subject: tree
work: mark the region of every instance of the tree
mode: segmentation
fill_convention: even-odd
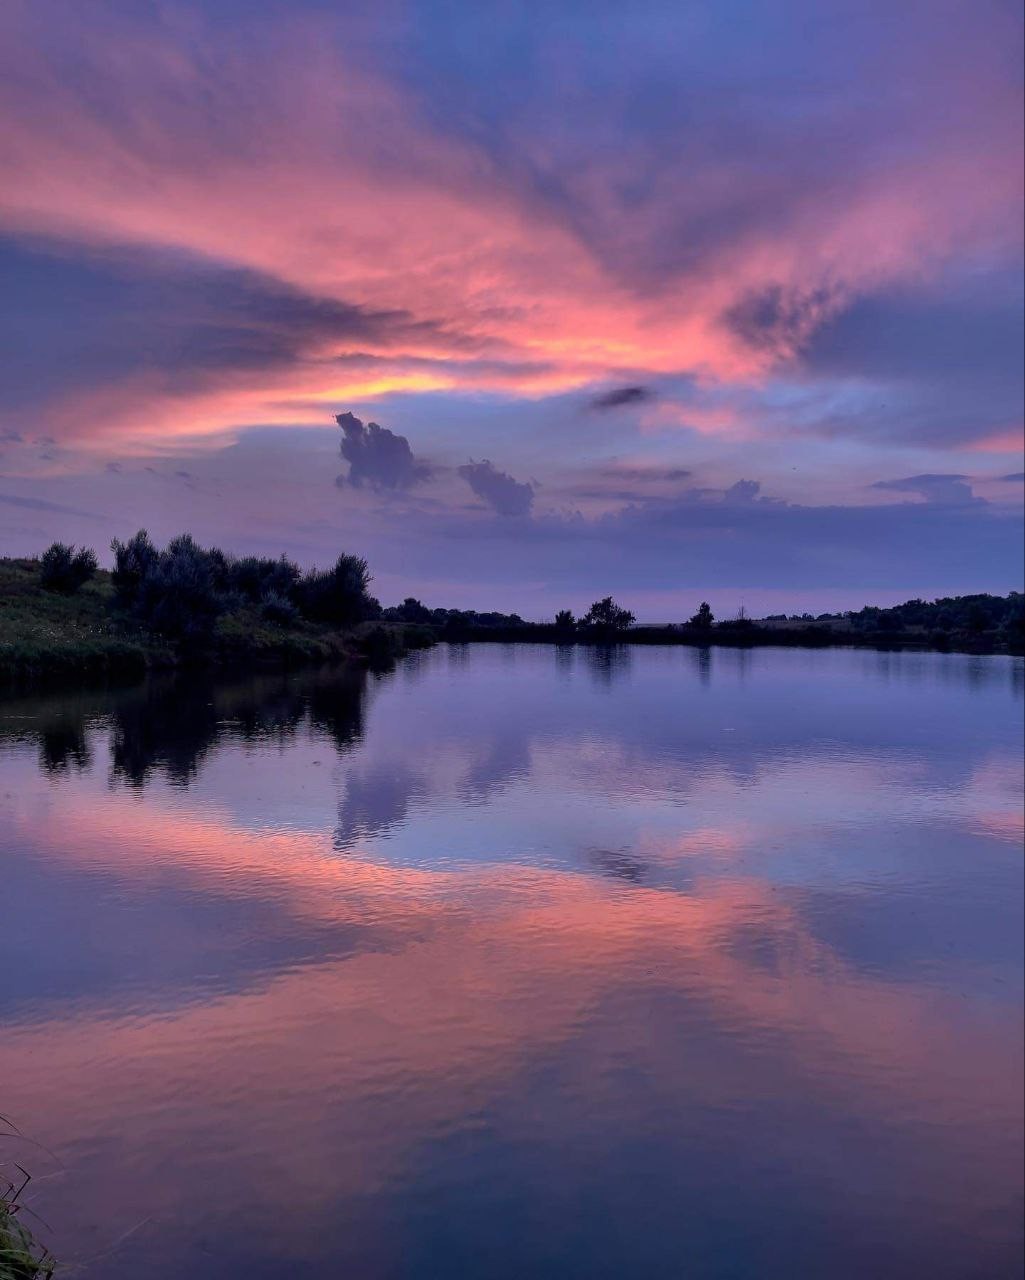
[[[581,621],[585,627],[602,632],[614,632],[625,629],[634,622],[635,617],[633,613],[617,605],[611,595],[593,603],[588,612]]]
[[[714,616],[710,606],[707,602],[702,602],[699,607],[698,611],[689,619],[689,625],[694,628],[701,631],[709,631],[712,627],[714,620]]]
[[[408,597],[391,611],[398,621],[414,623],[430,623],[432,619],[432,612],[417,599],[412,597]]]
[[[125,544],[116,538],[111,541],[111,549],[114,555],[114,565],[112,579],[119,602],[126,606],[134,604],[143,580],[155,568],[159,558],[159,553],[151,541],[146,529],[141,529]]]
[[[556,614],[555,621],[555,627],[558,632],[565,634],[570,634],[574,632],[576,627],[575,619],[571,610],[561,610]]]
[[[97,559],[93,550],[83,547],[78,549],[72,544],[54,542],[43,554],[40,561],[40,577],[42,586],[48,590],[67,595],[74,594],[83,584],[94,576],[97,568]]]
[[[369,597],[368,588],[371,578],[366,560],[353,555],[341,554],[332,569],[325,572],[310,571],[297,586],[298,603],[303,614],[315,620],[348,626],[365,620],[379,612],[379,605]]]

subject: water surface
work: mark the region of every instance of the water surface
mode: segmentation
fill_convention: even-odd
[[[82,1280],[509,1277],[998,1277],[1020,1274],[1022,1258],[1022,663],[1016,659],[842,651],[447,647],[413,657],[388,676],[306,674],[231,682],[170,680],[123,692],[10,698],[0,704],[0,861],[4,898],[0,948],[0,1108],[31,1138],[0,1150],[36,1173],[28,1202],[49,1224],[42,1233]]]

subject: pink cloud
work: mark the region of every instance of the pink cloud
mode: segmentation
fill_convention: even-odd
[[[5,10],[2,104],[8,124],[0,150],[4,194],[0,226],[100,246],[127,244],[181,252],[259,272],[315,296],[425,322],[430,330],[376,343],[311,338],[294,365],[273,371],[211,374],[198,385],[176,387],[142,372],[96,394],[51,405],[47,426],[63,435],[137,442],[214,435],[242,423],[295,422],[294,402],[366,401],[399,390],[502,389],[530,396],[571,389],[623,371],[687,372],[712,382],[765,377],[781,358],[791,358],[818,326],[857,293],[929,275],[955,252],[987,251],[1015,240],[1022,179],[1011,88],[996,79],[983,91],[973,79],[963,90],[985,110],[986,131],[942,130],[911,154],[895,151],[827,186],[794,184],[786,165],[757,179],[734,171],[727,157],[703,156],[696,171],[663,171],[646,200],[626,210],[616,190],[633,175],[630,157],[596,158],[578,187],[605,229],[604,251],[481,147],[429,123],[415,100],[312,18],[253,22],[225,42],[199,18],[166,14],[158,26],[120,16],[116,33],[64,11],[78,48],[70,75],[48,6],[13,4]],[[628,268],[636,249],[739,194],[753,203],[770,200],[777,214],[708,243],[699,256],[638,287]],[[765,343],[752,343],[727,317],[768,290],[783,300]],[[686,425],[715,434],[743,430],[726,410],[683,414]],[[387,370],[339,369],[337,357],[362,353],[388,356]]]

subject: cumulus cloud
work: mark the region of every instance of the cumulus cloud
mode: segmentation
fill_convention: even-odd
[[[649,388],[638,385],[631,385],[612,389],[593,398],[590,406],[599,410],[616,408],[643,403],[654,398],[654,394]]]
[[[429,476],[431,472],[429,465],[416,459],[406,437],[396,434],[374,422],[365,424],[350,411],[336,416],[336,421],[343,433],[340,449],[341,456],[349,463],[348,475],[338,477],[338,483],[360,488],[365,484],[376,489],[400,490],[408,488]]]
[[[728,502],[747,503],[755,501],[759,495],[761,487],[760,482],[743,479],[742,478],[725,490],[725,498]]]
[[[499,514],[505,516],[524,516],[529,514],[533,503],[535,492],[533,484],[516,480],[510,475],[495,468],[489,460],[472,461],[458,468],[458,474],[465,480],[476,495],[487,503]]]
[[[956,474],[922,474],[891,480],[874,482],[873,489],[907,493],[920,496],[928,502],[946,505],[963,505],[985,502],[974,495],[967,476]]]

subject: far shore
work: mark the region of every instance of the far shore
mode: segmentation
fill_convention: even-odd
[[[281,668],[333,664],[388,666],[408,652],[438,644],[659,645],[744,648],[771,646],[818,648],[834,646],[986,654],[1022,654],[1020,623],[1021,597],[974,596],[929,604],[919,601],[887,610],[864,610],[855,615],[791,618],[714,620],[705,605],[689,623],[641,625],[607,598],[581,620],[564,611],[552,622],[528,622],[516,615],[427,608],[414,598],[385,609],[369,598],[362,616],[345,624],[311,610],[305,615],[276,596],[247,599],[232,594],[200,635],[164,630],[150,618],[126,605],[113,573],[93,567],[87,580],[67,592],[46,587],[41,560],[0,558],[0,682],[12,685],[37,682],[88,683],[110,680],[134,680],[151,671],[180,668],[224,669]],[[304,581],[323,582],[330,575],[313,575]],[[278,570],[283,562],[255,562]]]

